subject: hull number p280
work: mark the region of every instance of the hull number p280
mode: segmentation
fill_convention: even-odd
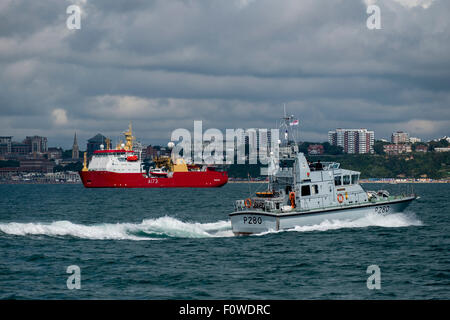
[[[388,213],[390,210],[390,206],[388,205],[384,206],[379,206],[375,207],[375,213],[384,214],[384,213]]]
[[[246,224],[262,224],[262,218],[260,217],[244,216],[243,219],[243,223]]]

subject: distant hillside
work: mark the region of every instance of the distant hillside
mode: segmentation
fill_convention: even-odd
[[[307,156],[308,160],[315,161],[319,159],[323,162],[332,161],[341,163],[341,168],[360,171],[362,178],[393,178],[398,177],[417,178],[424,177],[437,179],[450,177],[450,152],[437,153],[433,152],[432,153],[403,155],[397,156],[371,155],[337,155]],[[255,178],[260,176],[260,165],[231,165],[228,170],[230,177],[237,178],[246,178],[249,173],[251,177]]]

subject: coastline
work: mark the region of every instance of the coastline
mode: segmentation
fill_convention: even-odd
[[[391,184],[422,183],[420,184],[426,183],[441,184],[450,183],[450,179],[412,179],[414,178],[408,179],[389,179],[385,178],[387,179],[362,179],[361,178],[360,183],[365,184],[375,183],[382,184]],[[233,180],[229,180],[228,183],[266,183],[269,181],[255,181]]]
[[[450,183],[450,179],[442,179],[438,180],[430,179],[361,179],[360,182],[362,184],[425,184],[423,183],[432,184],[443,184]],[[31,181],[9,180],[0,181],[0,185],[29,185],[44,184],[65,185],[72,184],[72,185],[79,184],[83,185],[81,181]],[[226,183],[231,184],[267,184],[269,181],[255,180],[250,181],[244,180],[230,180]]]

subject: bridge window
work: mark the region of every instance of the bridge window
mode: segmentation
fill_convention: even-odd
[[[343,177],[343,184],[345,185],[349,185],[350,183],[350,175],[346,175],[344,176]]]
[[[334,177],[335,181],[335,186],[340,186],[341,184],[341,176],[336,176]]]
[[[353,175],[352,176],[352,184],[358,184],[359,180],[359,175],[357,174]]]
[[[314,195],[319,193],[319,190],[318,185],[311,185],[311,194]]]
[[[301,195],[304,196],[309,196],[311,195],[310,186],[308,185],[304,185],[303,187],[302,185],[301,191]]]

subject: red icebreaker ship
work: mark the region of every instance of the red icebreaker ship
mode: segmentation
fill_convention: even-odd
[[[86,188],[163,188],[186,187],[196,188],[207,187],[220,187],[226,184],[228,180],[228,174],[224,171],[217,171],[214,166],[202,165],[189,165],[181,158],[174,161],[169,157],[162,157],[153,159],[156,167],[144,171],[144,165],[140,157],[140,153],[133,150],[133,138],[130,124],[129,130],[124,133],[126,138],[126,144],[120,144],[114,149],[109,149],[109,142],[106,150],[99,150],[95,151],[88,167],[85,153],[84,158],[84,168],[79,172],[82,182]]]

